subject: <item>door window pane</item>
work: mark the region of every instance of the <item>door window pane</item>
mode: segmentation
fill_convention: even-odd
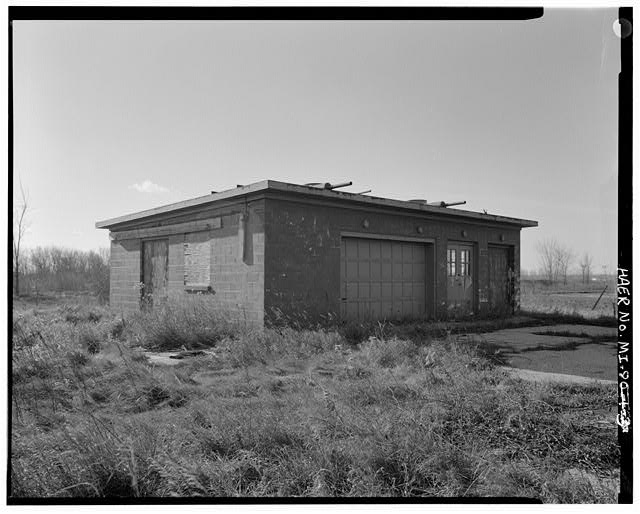
[[[454,249],[448,249],[447,260],[448,277],[449,276],[455,276],[456,274],[456,250]]]
[[[470,250],[460,250],[460,266],[461,270],[460,271],[461,275],[466,276],[470,276]]]

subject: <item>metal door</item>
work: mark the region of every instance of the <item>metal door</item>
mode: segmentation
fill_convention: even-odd
[[[374,319],[422,318],[426,316],[426,257],[424,244],[398,241],[343,237],[341,245],[341,315],[345,318],[361,320]]]
[[[489,293],[488,297],[490,310],[494,312],[513,312],[513,251],[511,247],[489,246],[488,250],[489,256]]]
[[[144,241],[142,250],[142,267],[141,271],[143,287],[142,290],[142,299],[144,304],[150,307],[158,304],[165,300],[167,296],[168,249],[168,239],[160,239],[158,240]]]
[[[474,266],[473,245],[460,243],[450,243],[447,247],[447,292],[448,306],[449,310],[455,314],[472,314],[474,310]]]

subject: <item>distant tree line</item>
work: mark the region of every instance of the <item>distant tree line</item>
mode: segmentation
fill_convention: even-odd
[[[96,295],[101,301],[107,302],[109,294],[109,250],[105,248],[87,251],[52,246],[35,248],[23,251],[18,262],[14,262],[14,283],[20,289],[15,293],[34,295],[53,292],[90,292]]]
[[[95,294],[99,300],[106,303],[109,296],[109,250],[103,247],[97,251],[84,251],[54,246],[38,247],[29,250],[23,247],[24,239],[30,225],[29,214],[31,207],[28,194],[19,179],[19,192],[14,190],[12,249],[13,264],[12,285],[13,294],[19,296],[23,294],[36,295],[53,292],[89,292]]]

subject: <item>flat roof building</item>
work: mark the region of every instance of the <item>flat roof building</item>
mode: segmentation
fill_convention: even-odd
[[[519,307],[520,229],[538,226],[534,221],[468,211],[417,201],[401,201],[335,190],[329,185],[298,185],[268,180],[96,223],[96,227],[110,230],[111,247],[110,304],[120,310],[140,309],[142,300],[156,304],[175,294],[206,293],[230,318],[258,324],[285,319],[319,321],[331,316],[340,319],[431,319],[476,314],[510,314]]]

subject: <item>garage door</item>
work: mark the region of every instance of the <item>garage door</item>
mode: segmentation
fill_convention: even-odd
[[[420,243],[354,238],[344,237],[341,244],[341,313],[343,317],[360,320],[375,319],[395,319],[407,317],[417,318],[426,317],[426,264],[425,245]]]

